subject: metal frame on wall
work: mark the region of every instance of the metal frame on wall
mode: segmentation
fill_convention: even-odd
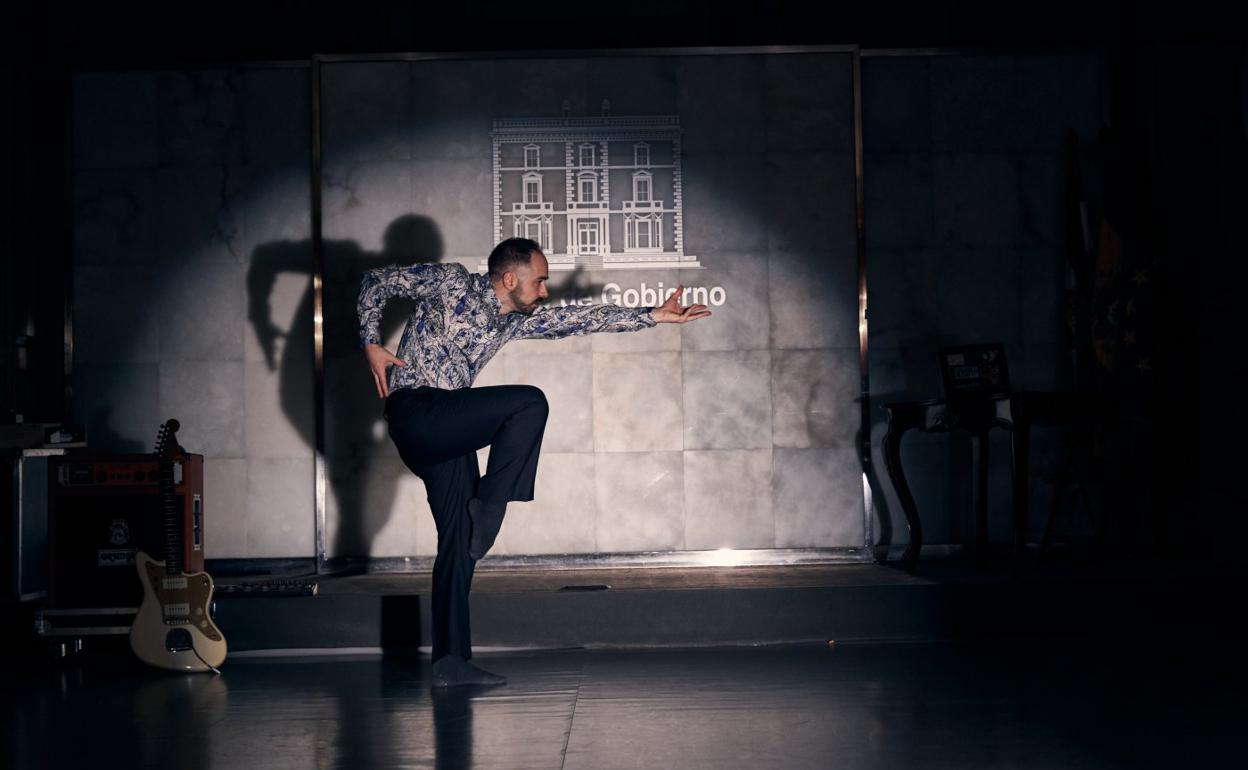
[[[856,447],[862,467],[864,543],[853,547],[745,549],[525,556],[493,556],[479,566],[483,569],[532,568],[557,569],[665,566],[691,567],[773,565],[828,563],[858,563],[874,561],[873,548],[875,515],[871,483],[870,409],[867,343],[867,282],[866,269],[861,80],[861,51],[859,46],[746,46],[738,47],[691,47],[679,48],[477,52],[465,53],[419,53],[384,55],[317,55],[312,61],[310,112],[311,128],[311,177],[314,313],[315,510],[315,571],[323,573],[363,566],[376,571],[404,571],[429,569],[434,556],[376,558],[326,557],[327,475],[324,418],[324,352],[323,317],[324,253],[322,226],[321,66],[340,63],[523,59],[815,54],[847,54],[851,56],[855,184],[855,208],[861,420]]]

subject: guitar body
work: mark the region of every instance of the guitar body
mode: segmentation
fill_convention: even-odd
[[[137,657],[153,666],[178,671],[207,671],[221,664],[226,658],[227,646],[223,636],[209,615],[214,584],[206,572],[167,574],[165,562],[158,562],[139,551],[134,559],[143,588],[143,600],[130,631],[130,644]]]

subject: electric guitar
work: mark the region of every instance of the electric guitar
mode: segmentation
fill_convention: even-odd
[[[185,672],[214,671],[225,660],[227,649],[226,641],[209,614],[214,586],[211,578],[206,572],[188,573],[183,572],[183,528],[176,493],[175,471],[181,468],[187,453],[177,442],[176,433],[180,426],[177,420],[170,419],[160,428],[155,452],[160,462],[160,492],[164,517],[165,561],[157,561],[141,550],[135,555],[135,562],[143,589],[143,599],[130,631],[131,647],[139,659],[156,667]]]

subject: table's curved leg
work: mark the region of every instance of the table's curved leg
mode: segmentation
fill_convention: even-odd
[[[909,542],[901,560],[906,569],[913,569],[917,562],[923,539],[922,528],[914,499],[906,481],[901,461],[900,450],[901,440],[904,430],[895,430],[891,424],[883,440],[883,452],[889,477],[901,503],[909,531]]]
[[[1011,464],[1013,495],[1013,571],[1017,575],[1021,569],[1026,546],[1029,497],[1029,430],[1026,421],[1018,420],[1011,426]]]
[[[988,429],[972,431],[972,448],[974,467],[973,501],[975,522],[975,539],[974,556],[976,565],[981,569],[987,568],[989,561],[988,512],[988,476],[990,464],[989,448],[990,442]]]

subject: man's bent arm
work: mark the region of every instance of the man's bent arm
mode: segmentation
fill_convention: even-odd
[[[392,265],[365,271],[362,278],[357,304],[361,350],[369,344],[380,344],[379,325],[386,302],[396,296],[418,299],[433,292],[441,283],[449,278],[457,271],[467,271],[457,263],[420,263],[404,267]]]

